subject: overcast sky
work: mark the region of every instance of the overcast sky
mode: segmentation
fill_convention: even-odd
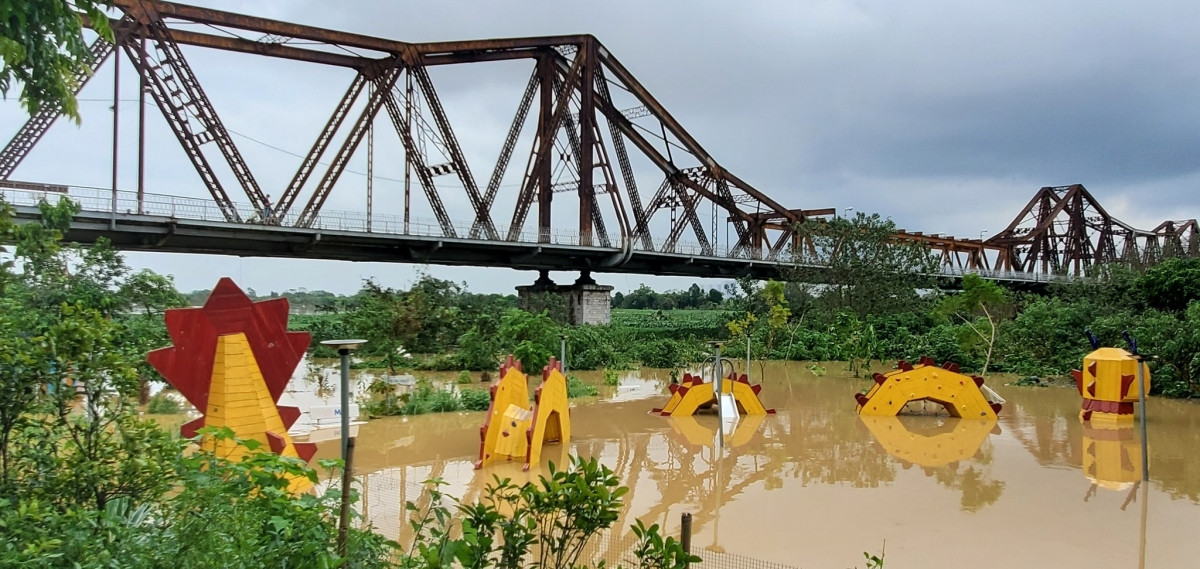
[[[1002,230],[1040,186],[1083,183],[1114,216],[1147,230],[1164,220],[1198,217],[1196,188],[1200,178],[1200,3],[1185,1],[973,1],[607,2],[287,1],[197,2],[220,9],[410,41],[425,41],[593,33],[721,164],[789,208],[831,207],[881,213],[905,229],[978,238]],[[345,71],[252,56],[187,50],[188,59],[267,193],[278,196],[310,143],[352,77]],[[507,292],[537,276],[507,269],[475,269],[130,253],[131,264],[174,275],[180,289],[209,288],[224,274],[261,293],[302,287],[350,293],[371,276],[390,286],[406,286],[419,271],[467,283],[476,292]],[[464,147],[484,160],[471,166],[485,181],[530,69],[528,62],[431,72]],[[12,178],[105,187],[110,175],[112,68],[109,62],[81,95],[82,127],[59,122]],[[205,191],[155,108],[147,109],[149,192],[202,196]],[[394,208],[404,165],[384,158],[392,143],[381,139],[376,165],[377,208]],[[136,102],[123,101],[120,185],[133,188]],[[644,282],[658,288],[685,288],[691,280],[602,274],[600,280],[626,291]],[[0,139],[14,134],[25,118],[13,97],[0,105]],[[136,97],[132,69],[122,68],[122,100]],[[362,210],[353,198],[334,195],[328,207]],[[338,188],[362,186],[362,175],[348,174]],[[365,168],[361,152],[350,170]],[[658,182],[641,182],[643,196]]]

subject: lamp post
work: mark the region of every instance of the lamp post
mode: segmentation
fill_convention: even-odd
[[[843,209],[843,217],[847,219],[851,218],[850,217],[850,213],[854,211],[855,207],[848,207]]]
[[[980,241],[982,242],[984,239],[985,234],[989,231],[986,230],[982,230],[981,232],[980,230]]]
[[[353,441],[349,435],[349,354],[367,341],[362,339],[325,340],[322,344],[336,349],[339,355],[341,367],[340,391],[341,441],[341,457],[343,462],[342,491],[338,533],[338,551],[341,556],[345,558],[349,515],[349,505]]]
[[[568,335],[564,333],[559,334],[560,342],[560,361],[562,368],[562,373],[564,374],[564,378],[567,372],[566,353],[566,343]]]

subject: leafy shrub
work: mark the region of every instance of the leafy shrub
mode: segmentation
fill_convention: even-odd
[[[652,341],[641,342],[634,348],[636,357],[645,366],[656,368],[677,368],[703,359],[708,355],[703,346],[696,340],[659,339]]]
[[[147,413],[152,414],[178,414],[183,412],[181,405],[176,399],[163,392],[159,392],[150,398],[147,407]]]
[[[548,477],[540,476],[538,481],[518,487],[508,479],[497,479],[486,487],[483,500],[468,504],[443,494],[438,488],[445,483],[438,479],[427,481],[428,504],[423,508],[412,502],[405,504],[414,533],[413,541],[399,560],[400,567],[444,567],[459,564],[464,567],[518,567],[565,568],[586,566],[586,560],[579,559],[589,541],[617,522],[622,506],[622,497],[629,492],[612,471],[594,459],[582,459],[572,456],[567,470],[560,470],[551,463]],[[681,569],[700,560],[683,552],[682,545],[672,538],[663,539],[656,524],[648,527],[639,522],[631,528],[639,540],[634,552],[639,567]]]
[[[617,386],[620,382],[620,378],[618,372],[614,369],[605,368],[604,373],[604,384],[608,386]]]
[[[460,372],[460,373],[457,379],[457,383],[462,384],[468,384],[472,383],[471,375],[469,371],[464,370]]]
[[[586,383],[573,374],[567,375],[567,394],[569,398],[585,397],[590,396],[594,396],[598,394],[598,389],[594,386]]]
[[[484,389],[462,389],[459,393],[462,409],[470,411],[485,411],[489,408],[491,401],[491,397],[489,391]]]
[[[631,367],[635,359],[630,348],[636,342],[633,329],[615,325],[596,326],[586,325],[569,329],[567,341],[569,366],[572,369],[589,370],[602,368],[624,368]]]

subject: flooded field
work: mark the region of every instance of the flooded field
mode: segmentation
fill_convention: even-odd
[[[1080,397],[1074,389],[1004,386],[1002,377],[988,381],[1007,401],[997,423],[924,416],[862,420],[855,414],[854,393],[870,385],[870,380],[849,378],[840,363],[827,364],[828,374],[818,377],[804,363],[768,363],[762,399],[777,415],[744,418],[722,448],[716,447],[717,417],[663,418],[648,412],[666,402],[666,371],[623,372],[621,387],[602,387],[601,397],[573,402],[571,453],[600,458],[631,488],[621,532],[607,538],[613,551],[619,550],[634,517],[661,524],[677,536],[682,512],[694,515],[693,545],[701,554],[724,553],[799,567],[862,567],[862,551],[877,552],[885,546],[888,569],[936,567],[1192,567],[1200,557],[1200,456],[1200,404],[1154,398],[1149,401],[1149,486],[1141,486],[1140,443],[1136,428],[1086,428],[1077,419]],[[404,500],[421,500],[421,481],[440,476],[451,495],[474,499],[493,475],[524,480],[540,472],[522,473],[517,464],[475,471],[482,411],[374,419],[360,428],[354,467],[365,483],[365,514],[382,534],[400,538]],[[565,449],[551,446],[544,451],[541,473],[549,460],[563,462]],[[322,444],[318,457],[337,455],[337,441]],[[600,384],[600,375],[582,371],[583,379]],[[753,365],[751,383],[759,383],[759,365]]]

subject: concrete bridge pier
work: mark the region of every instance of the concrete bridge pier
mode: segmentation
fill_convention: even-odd
[[[531,285],[517,286],[519,304],[527,309],[536,304],[536,300],[551,295],[561,297],[565,303],[567,322],[572,325],[590,324],[595,325],[608,324],[611,320],[611,294],[614,287],[597,284],[590,274],[590,270],[582,270],[579,278],[572,285],[557,285],[549,276],[549,270],[540,270],[538,279]]]

